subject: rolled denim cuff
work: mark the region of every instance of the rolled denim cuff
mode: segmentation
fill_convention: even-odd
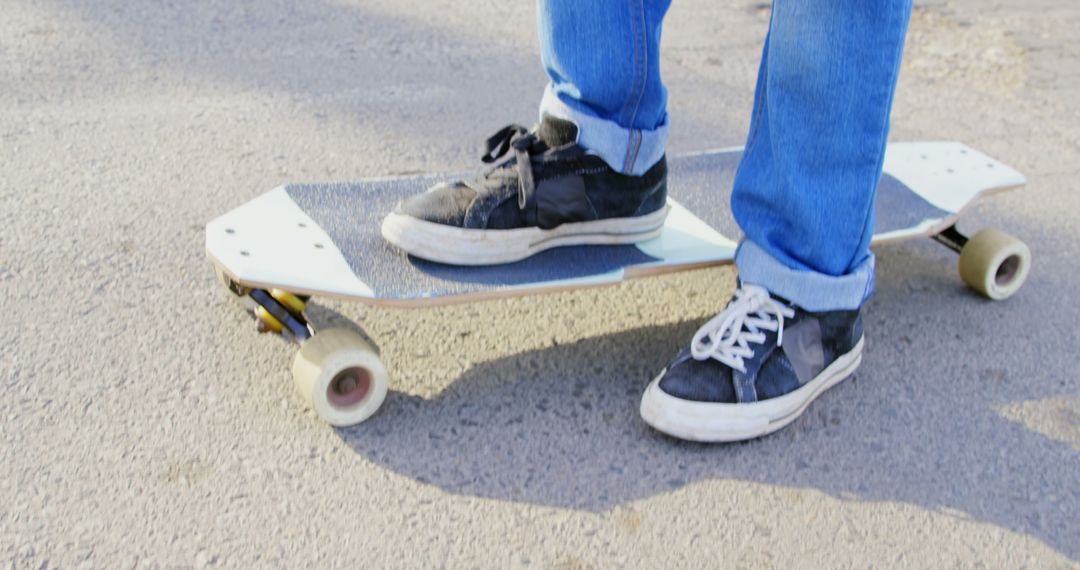
[[[778,261],[759,246],[748,240],[742,240],[736,252],[735,258],[740,280],[744,283],[754,284],[765,288],[771,293],[789,300],[806,311],[815,312],[842,310],[853,310],[861,307],[874,291],[875,258],[872,254],[851,272],[841,276],[833,276],[812,271],[792,269]]]
[[[587,111],[573,107],[560,99],[549,83],[540,106],[540,119],[547,115],[573,122],[578,128],[578,143],[592,153],[601,157],[609,166],[623,174],[639,176],[656,164],[665,153],[670,121],[665,113],[664,122],[654,130],[631,129],[622,127],[614,122],[600,118]]]

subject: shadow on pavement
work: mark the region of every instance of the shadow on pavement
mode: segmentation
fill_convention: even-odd
[[[933,251],[929,248],[890,248],[887,265],[908,265],[882,282],[868,312],[868,349],[860,373],[821,397],[789,428],[760,440],[740,444],[704,445],[676,441],[651,431],[638,417],[637,406],[643,385],[696,329],[697,322],[637,329],[476,364],[432,401],[392,391],[382,411],[366,423],[338,432],[359,454],[396,472],[453,493],[598,512],[707,479],[731,479],[818,490],[847,500],[908,502],[932,510],[951,509],[1010,530],[1035,536],[1074,559],[1080,558],[1080,519],[1080,454],[1070,447],[1003,418],[995,409],[1016,400],[1057,395],[1025,383],[1026,371],[1009,351],[1017,342],[997,324],[1038,301],[1032,292],[1005,305],[986,302],[965,290],[948,268],[956,259]],[[957,354],[979,348],[976,368]],[[978,340],[981,327],[998,332]],[[919,336],[920,326],[942,329]],[[944,306],[952,313],[930,314]]]

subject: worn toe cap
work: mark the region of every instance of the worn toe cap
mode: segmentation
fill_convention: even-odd
[[[684,349],[669,365],[659,383],[659,388],[668,395],[685,400],[714,403],[734,403],[736,399],[731,376],[731,369],[718,361],[711,359],[700,361],[693,358],[688,349]]]
[[[394,210],[395,214],[408,216],[430,222],[458,227],[462,227],[470,206],[476,198],[476,191],[461,183],[448,183],[435,186],[423,193],[405,199],[398,203]]]

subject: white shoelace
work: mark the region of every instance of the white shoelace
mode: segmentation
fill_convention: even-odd
[[[736,290],[734,298],[727,308],[703,325],[694,336],[691,346],[692,355],[697,360],[702,361],[713,358],[741,372],[746,372],[744,360],[754,356],[754,350],[748,345],[765,343],[766,337],[765,331],[777,331],[777,346],[782,344],[784,319],[794,317],[794,310],[779,303],[770,297],[768,291],[758,286],[746,284]]]

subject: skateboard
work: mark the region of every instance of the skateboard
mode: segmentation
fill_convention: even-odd
[[[362,423],[379,409],[388,391],[389,376],[374,347],[351,329],[335,328],[317,331],[304,311],[311,296],[325,296],[382,306],[419,307],[520,296],[616,284],[622,280],[732,263],[740,232],[729,210],[731,188],[742,150],[734,147],[669,158],[669,214],[659,237],[634,245],[588,245],[553,248],[516,263],[461,268],[411,257],[382,240],[379,223],[400,199],[462,174],[376,178],[346,183],[288,184],[272,190],[211,221],[206,228],[206,250],[220,280],[254,317],[260,331],[279,334],[301,345],[291,368],[296,387],[319,416],[334,426]],[[1026,178],[1011,167],[958,142],[904,142],[888,144],[877,195],[875,244],[930,237],[959,253],[959,275],[966,284],[989,299],[1002,300],[1014,294],[1026,279],[1032,258],[1024,242],[992,228],[967,237],[954,225],[968,207],[985,196],[1023,186]]]

